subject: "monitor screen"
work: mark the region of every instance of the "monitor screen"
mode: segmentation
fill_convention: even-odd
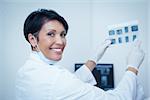
[[[114,74],[113,69],[113,64],[97,64],[93,71],[92,72],[97,82],[98,83],[94,86],[96,86],[104,90],[107,90],[115,88],[114,87],[114,76],[113,72]],[[83,65],[83,63],[76,63],[75,66],[75,71]]]

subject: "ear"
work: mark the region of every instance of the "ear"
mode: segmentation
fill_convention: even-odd
[[[33,36],[30,32],[28,35],[28,39],[30,43],[32,46],[33,47],[37,46],[37,38],[36,40],[35,36]]]

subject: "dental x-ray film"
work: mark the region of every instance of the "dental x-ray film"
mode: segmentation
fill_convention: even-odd
[[[108,28],[108,37],[111,41],[112,46],[113,45],[124,44],[133,42],[138,36],[139,32],[139,25],[138,21],[130,21],[132,22],[120,23],[122,24],[109,25]]]

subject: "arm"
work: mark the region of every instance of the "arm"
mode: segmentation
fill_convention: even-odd
[[[58,82],[55,82],[56,86],[56,87],[53,88],[57,88],[59,89],[54,89],[56,94],[59,93],[56,97],[63,97],[59,99],[61,99],[65,98],[68,100],[72,99],[81,100],[87,100],[85,99],[92,100],[136,100],[137,96],[136,97],[137,89],[137,69],[135,68],[139,68],[139,67],[143,60],[141,60],[144,58],[143,53],[137,48],[138,49],[133,49],[132,55],[131,53],[128,58],[134,58],[134,60],[128,61],[128,65],[132,65],[130,67],[128,66],[127,70],[125,73],[125,74],[119,84],[116,89],[112,90],[106,92],[101,89],[88,84],[80,80],[75,76],[67,72],[63,73],[61,73],[59,78],[56,78]],[[135,57],[136,53],[137,54],[139,55],[137,56]],[[58,88],[60,85],[61,89]],[[134,51],[137,50],[137,52]],[[59,84],[60,82],[61,84],[61,85]],[[137,53],[141,53],[139,54]],[[141,55],[143,56],[139,56]],[[131,59],[127,59],[129,60]],[[134,64],[134,68],[133,66]],[[139,98],[138,100],[140,100]],[[84,66],[85,68],[85,65]],[[142,59],[141,58],[142,57]]]
[[[137,78],[137,76],[135,75],[136,74],[130,71],[126,71],[122,79],[119,83],[117,87],[113,90],[110,90],[106,92],[113,97],[114,97],[118,98],[115,100],[135,100],[136,92]]]
[[[94,67],[95,69],[96,64],[97,63],[91,60],[88,60],[85,64],[90,71],[93,71]]]
[[[92,83],[90,84],[95,85],[96,83],[95,79],[91,72],[93,72],[91,71],[95,68],[96,64],[101,58],[110,44],[112,42],[109,40],[105,40],[95,51],[94,53],[84,65],[78,69],[75,73],[78,78],[84,82],[88,83]]]
[[[144,91],[142,86],[139,82],[138,80],[137,82],[137,86],[136,99],[134,100],[145,100],[144,97],[145,99]]]
[[[109,91],[106,92],[101,89],[83,82],[76,77],[76,76],[72,74],[67,71],[61,71],[60,75],[56,78],[54,79],[57,79],[54,84],[56,85],[54,86],[52,90],[54,94],[52,95],[60,99],[71,100],[137,100],[135,99],[134,98],[134,93],[136,93],[136,87],[137,77],[133,72],[129,71],[126,72],[123,78],[116,89]]]
[[[137,78],[138,70],[140,66],[143,61],[144,57],[144,53],[140,48],[140,44],[142,44],[138,41],[137,40],[133,48],[129,54],[127,61],[127,70],[123,78],[120,82],[116,89],[113,91],[113,94],[112,91],[109,92],[112,93],[113,95],[116,91],[118,95],[119,95],[123,94],[126,99],[129,100],[143,100],[143,92],[142,88],[139,84]],[[131,97],[129,98],[126,97]]]
[[[90,65],[87,65],[90,64],[91,65],[94,67],[95,67],[94,64],[92,65],[92,61],[91,63],[89,60],[88,64],[87,64],[85,64],[78,69],[75,73],[76,76],[82,81],[86,83],[90,83],[91,85],[95,85],[97,83],[91,71],[88,67]]]
[[[130,66],[128,66],[127,71],[130,71],[137,75],[138,74],[138,70]]]

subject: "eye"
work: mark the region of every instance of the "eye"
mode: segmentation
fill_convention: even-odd
[[[55,33],[51,32],[50,32],[46,35],[53,37],[55,36]]]
[[[67,33],[64,32],[59,35],[62,37],[66,37]]]

